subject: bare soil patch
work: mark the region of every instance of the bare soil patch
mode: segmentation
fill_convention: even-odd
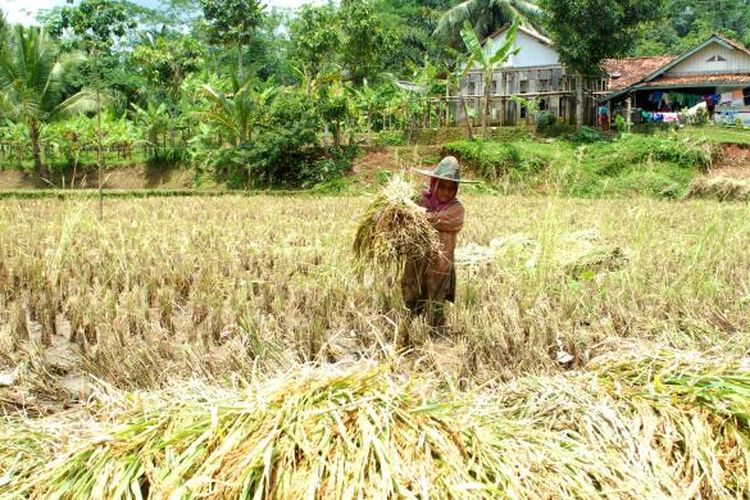
[[[374,149],[369,150],[353,161],[352,174],[356,179],[356,183],[360,185],[373,185],[382,180],[379,176],[403,171],[410,172],[412,168],[431,169],[440,160],[441,146],[403,146]]]
[[[737,179],[750,179],[750,145],[732,144],[723,144],[721,147],[721,154],[718,160],[708,173],[708,178]]]

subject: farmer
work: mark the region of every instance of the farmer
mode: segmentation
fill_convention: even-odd
[[[414,316],[425,314],[428,323],[440,333],[444,333],[444,301],[455,301],[456,275],[454,264],[454,252],[458,234],[463,227],[464,215],[464,208],[457,198],[458,185],[461,181],[459,163],[455,157],[449,156],[441,160],[432,172],[416,170],[430,178],[429,188],[421,196],[417,203],[427,209],[427,216],[433,227],[438,231],[441,247],[439,254],[420,260],[407,262],[402,279],[402,292],[405,305]]]

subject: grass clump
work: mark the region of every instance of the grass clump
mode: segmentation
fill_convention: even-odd
[[[409,260],[418,260],[438,254],[440,247],[438,234],[427,219],[425,208],[414,203],[415,190],[412,185],[400,176],[393,176],[388,183],[377,195],[367,208],[359,223],[353,246],[354,254],[360,265],[370,264],[382,267],[397,266]]]

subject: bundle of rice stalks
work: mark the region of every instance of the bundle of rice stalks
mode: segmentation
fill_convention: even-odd
[[[602,238],[596,228],[582,231],[561,234],[555,241],[551,256],[554,267],[561,269],[567,274],[577,279],[587,276],[591,276],[620,269],[626,264],[628,259],[624,250],[620,247],[609,244]],[[544,253],[541,242],[522,234],[513,234],[508,236],[493,238],[488,246],[481,246],[472,243],[456,249],[456,263],[462,265],[475,265],[489,262],[507,255],[512,251],[525,251],[530,254],[524,266],[531,269],[537,266]]]
[[[98,405],[89,425],[55,429],[55,439],[64,440],[77,433],[80,443],[59,454],[50,445],[36,445],[36,455],[20,467],[12,459],[30,455],[14,452],[11,461],[0,451],[0,465],[12,464],[12,487],[0,485],[0,496],[11,491],[21,496],[66,498],[89,497],[328,498],[443,497],[490,498],[504,497],[543,498],[619,497],[738,498],[750,493],[749,474],[750,367],[741,361],[701,357],[669,350],[635,349],[598,358],[585,373],[525,378],[498,388],[497,394],[463,395],[438,392],[427,380],[416,378],[405,380],[383,366],[342,372],[303,371],[240,393],[197,384],[169,391],[129,395]],[[44,443],[44,436],[27,440],[31,427],[14,429],[12,447],[24,442]]]
[[[584,277],[597,275],[597,274],[616,271],[622,268],[627,262],[627,257],[621,247],[604,248],[596,249],[569,262],[564,265],[564,269],[566,273],[575,279],[579,279]]]
[[[368,264],[384,267],[397,266],[409,260],[419,260],[439,253],[440,245],[437,232],[431,225],[427,218],[425,209],[417,205],[413,200],[415,191],[411,184],[398,175],[394,175],[369,206],[359,223],[353,246],[355,257],[361,265]]]
[[[750,181],[745,181],[726,178],[720,178],[712,179],[704,177],[699,177],[692,181],[685,196],[686,199],[698,198],[707,199],[716,199],[720,201],[731,201],[746,202],[750,201]]]

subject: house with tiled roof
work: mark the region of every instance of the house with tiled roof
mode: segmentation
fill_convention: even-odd
[[[694,107],[704,101],[712,114],[722,117],[747,119],[750,125],[750,51],[739,43],[719,35],[713,35],[709,40],[679,56],[642,57],[604,60],[602,66],[602,77],[584,80],[584,115],[586,123],[596,124],[597,108],[609,107],[609,116],[618,109],[624,109],[626,104],[644,114],[635,117],[645,117],[647,113],[676,113]],[[491,82],[491,123],[497,125],[512,124],[525,117],[525,111],[514,97],[535,98],[541,110],[553,112],[563,122],[573,122],[575,113],[576,76],[565,69],[551,41],[542,35],[528,28],[521,28],[518,33],[515,46],[518,51],[504,66],[496,71]],[[463,78],[456,96],[448,96],[448,102],[460,100],[478,116],[484,85],[481,69],[477,68]],[[507,26],[489,36],[484,43],[488,51],[504,42],[508,30]],[[465,120],[465,112],[459,106],[455,114],[459,121]]]
[[[650,115],[660,118],[676,119],[673,114],[702,106],[718,120],[733,122],[738,119],[750,125],[750,51],[740,43],[719,35],[714,35],[703,43],[679,56],[671,58],[652,58],[640,60],[606,60],[603,65],[608,77],[608,92],[600,99],[611,108],[621,107],[628,99],[631,107],[643,111],[639,118],[649,119]]]

